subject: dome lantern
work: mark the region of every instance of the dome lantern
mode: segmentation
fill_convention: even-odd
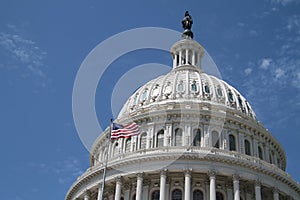
[[[182,34],[182,39],[174,44],[171,48],[171,53],[173,60],[173,69],[183,66],[187,66],[194,67],[201,71],[201,63],[204,52],[204,48],[197,42],[193,40],[193,33],[191,29],[193,22],[191,17],[188,12],[189,11],[186,11],[184,19],[183,18],[182,23],[184,30]]]

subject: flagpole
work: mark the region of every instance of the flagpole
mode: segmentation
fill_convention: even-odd
[[[100,199],[98,200],[103,200],[105,185],[106,174],[107,166],[108,159],[109,155],[111,139],[111,135],[112,129],[113,121],[111,118],[110,123],[109,135],[108,136],[106,150],[105,154],[106,156],[105,161],[104,172],[103,170],[102,187],[100,197]]]

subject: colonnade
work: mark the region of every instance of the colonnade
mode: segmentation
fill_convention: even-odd
[[[239,175],[235,174],[232,177],[232,184],[233,188],[228,188],[226,193],[224,199],[229,200],[233,199],[236,200],[241,200],[240,193],[240,179]],[[217,179],[217,173],[213,170],[208,172],[209,181],[208,186],[208,190],[209,194],[207,194],[202,198],[204,199],[208,198],[210,200],[218,200],[217,193],[217,187],[216,183]],[[185,200],[189,200],[193,199],[192,186],[192,170],[184,170],[184,191],[182,199]],[[135,200],[145,200],[145,198],[151,200],[151,194],[143,194],[144,189],[143,183],[144,177],[144,173],[137,173],[136,176],[136,181]],[[134,196],[130,196],[128,191],[126,197],[122,197],[122,178],[123,177],[119,176],[115,178],[115,188],[114,195],[112,192],[110,195],[109,200],[133,200]],[[168,172],[167,170],[160,171],[159,200],[166,200],[170,198],[167,194],[168,192],[167,182]],[[255,195],[255,200],[262,200],[261,188],[261,184],[259,181],[255,181],[254,188]],[[279,191],[276,187],[272,190],[273,194],[273,200],[279,200]],[[92,200],[90,191],[86,190],[83,197],[84,200]],[[101,187],[99,187],[98,195],[97,200],[100,200]],[[246,199],[252,199],[251,194],[248,198],[246,194]]]

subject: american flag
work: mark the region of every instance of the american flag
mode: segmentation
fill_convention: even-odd
[[[135,135],[138,135],[139,129],[138,130],[138,125],[135,123],[134,123],[123,125],[115,123],[112,124],[111,139],[128,138],[129,138]]]

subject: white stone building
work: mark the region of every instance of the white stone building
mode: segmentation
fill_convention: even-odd
[[[278,141],[263,126],[256,118],[255,114],[248,102],[237,90],[222,80],[203,72],[201,68],[201,60],[204,52],[203,47],[191,37],[187,36],[180,40],[171,47],[171,53],[173,60],[173,69],[167,74],[152,80],[137,90],[126,102],[117,119],[119,123],[124,124],[134,121],[139,125],[140,132],[138,136],[112,142],[109,154],[107,173],[105,184],[104,199],[115,200],[214,200],[278,200],[289,199],[300,200],[300,185],[285,171],[286,165],[286,156],[284,150]],[[66,196],[65,200],[98,200],[100,195],[105,157],[105,150],[109,128],[95,141],[91,151],[90,160],[90,166],[77,180],[71,187]]]

